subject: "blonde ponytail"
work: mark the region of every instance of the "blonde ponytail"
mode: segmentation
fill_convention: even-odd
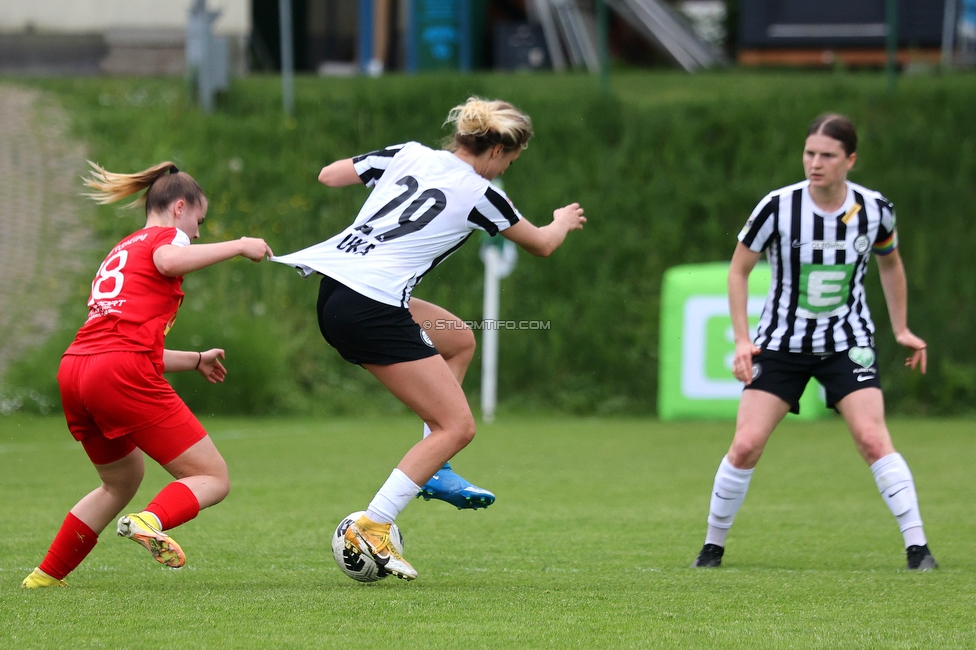
[[[205,198],[202,190],[195,180],[188,174],[180,171],[172,162],[166,161],[139,172],[129,174],[110,172],[93,162],[87,161],[92,168],[88,177],[83,179],[85,185],[95,191],[84,193],[99,204],[107,204],[119,201],[148,188],[147,192],[125,207],[132,208],[145,204],[147,214],[165,209],[175,200],[182,199],[192,205],[199,205]]]
[[[445,143],[445,148],[453,152],[463,148],[477,155],[496,145],[502,145],[505,151],[526,148],[529,140],[533,135],[531,120],[511,104],[500,100],[486,100],[476,97],[471,97],[463,104],[452,108],[444,124],[453,124],[456,132]]]

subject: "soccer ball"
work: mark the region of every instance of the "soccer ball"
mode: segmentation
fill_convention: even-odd
[[[382,579],[391,574],[379,567],[370,555],[349,550],[345,544],[345,534],[350,525],[364,515],[365,511],[358,511],[350,514],[343,519],[336,528],[332,540],[332,547],[334,558],[341,571],[354,580],[361,582],[374,582]],[[403,549],[403,538],[395,522],[390,529],[390,540],[395,549],[402,555]]]

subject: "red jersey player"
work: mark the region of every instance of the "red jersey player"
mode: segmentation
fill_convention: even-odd
[[[164,350],[164,337],[172,325],[183,298],[181,284],[185,274],[240,255],[257,262],[272,253],[263,239],[245,237],[237,240],[191,246],[207,213],[208,202],[197,182],[168,161],[134,174],[111,173],[96,165],[84,183],[95,191],[88,195],[104,205],[147,189],[135,204],[146,204],[146,227],[124,238],[103,261],[92,283],[88,318],[63,356],[57,376],[69,432],[80,441],[103,482],[71,508],[41,565],[22,581],[23,588],[65,586],[64,578],[92,551],[99,533],[121,513],[135,494],[144,475],[144,453],[175,477],[142,511],[119,518],[116,532],[141,544],[162,564],[181,568],[186,559],[179,545],[164,532],[192,519],[202,509],[220,502],[230,490],[226,464],[197,419],[161,375],[165,372],[196,370],[212,383],[222,382],[226,374],[221,348],[199,352]]]

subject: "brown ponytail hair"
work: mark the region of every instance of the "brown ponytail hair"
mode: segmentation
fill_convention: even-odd
[[[107,204],[116,202],[147,188],[146,193],[124,207],[131,208],[144,204],[147,214],[162,211],[175,201],[181,199],[194,206],[202,204],[206,197],[196,181],[188,174],[179,170],[172,162],[166,161],[139,172],[128,174],[109,172],[94,162],[88,161],[92,169],[88,177],[83,179],[86,186],[95,190],[85,194],[99,204]]]
[[[511,104],[500,100],[484,100],[477,97],[471,97],[462,105],[454,107],[450,112],[444,124],[453,124],[456,132],[445,140],[445,149],[456,153],[462,147],[476,156],[496,145],[502,145],[506,152],[526,148],[529,140],[533,135],[531,120]]]

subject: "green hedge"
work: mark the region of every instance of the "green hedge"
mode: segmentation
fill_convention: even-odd
[[[502,283],[502,318],[549,320],[550,330],[501,332],[499,395],[504,409],[553,409],[577,413],[654,412],[657,392],[658,308],[662,273],[675,264],[728,259],[748,212],[769,190],[802,179],[801,150],[808,122],[824,111],[845,112],[859,125],[861,141],[852,180],[883,191],[898,207],[901,248],[910,283],[910,324],[930,345],[930,371],[924,379],[901,368],[904,354],[893,342],[875,270],[869,289],[879,340],[887,398],[891,410],[915,413],[968,413],[976,402],[976,358],[969,329],[976,320],[973,201],[976,178],[976,79],[971,75],[903,78],[894,94],[887,92],[882,75],[841,73],[781,75],[735,73],[720,75],[633,74],[614,77],[612,93],[601,93],[593,78],[568,76],[435,76],[297,80],[297,120],[282,119],[279,81],[268,77],[238,81],[213,116],[205,116],[190,105],[178,81],[70,80],[36,82],[55,93],[76,119],[76,134],[89,143],[92,157],[111,170],[135,170],[169,158],[196,177],[211,199],[203,240],[253,235],[266,237],[276,252],[290,252],[330,236],[347,225],[368,193],[364,188],[327,189],[314,181],[319,168],[330,161],[409,139],[436,146],[447,132],[441,126],[448,109],[472,94],[508,98],[533,117],[537,136],[504,179],[506,191],[530,221],[547,223],[554,208],[576,200],[585,207],[590,223],[547,260],[521,254],[516,272]],[[317,284],[280,265],[233,261],[187,277],[187,298],[168,345],[175,347],[224,346],[228,351],[229,380],[217,389],[191,376],[174,376],[173,382],[199,412],[392,412],[402,408],[362,370],[342,361],[321,339],[312,313]],[[428,276],[414,295],[437,302],[464,319],[480,320],[483,269],[473,241]],[[8,374],[7,384],[48,392],[63,339],[29,355]],[[93,219],[107,245],[142,224],[138,216],[117,217],[115,208],[104,208]],[[464,387],[477,398],[480,368],[476,359]],[[80,320],[75,306],[66,319],[67,338]]]

